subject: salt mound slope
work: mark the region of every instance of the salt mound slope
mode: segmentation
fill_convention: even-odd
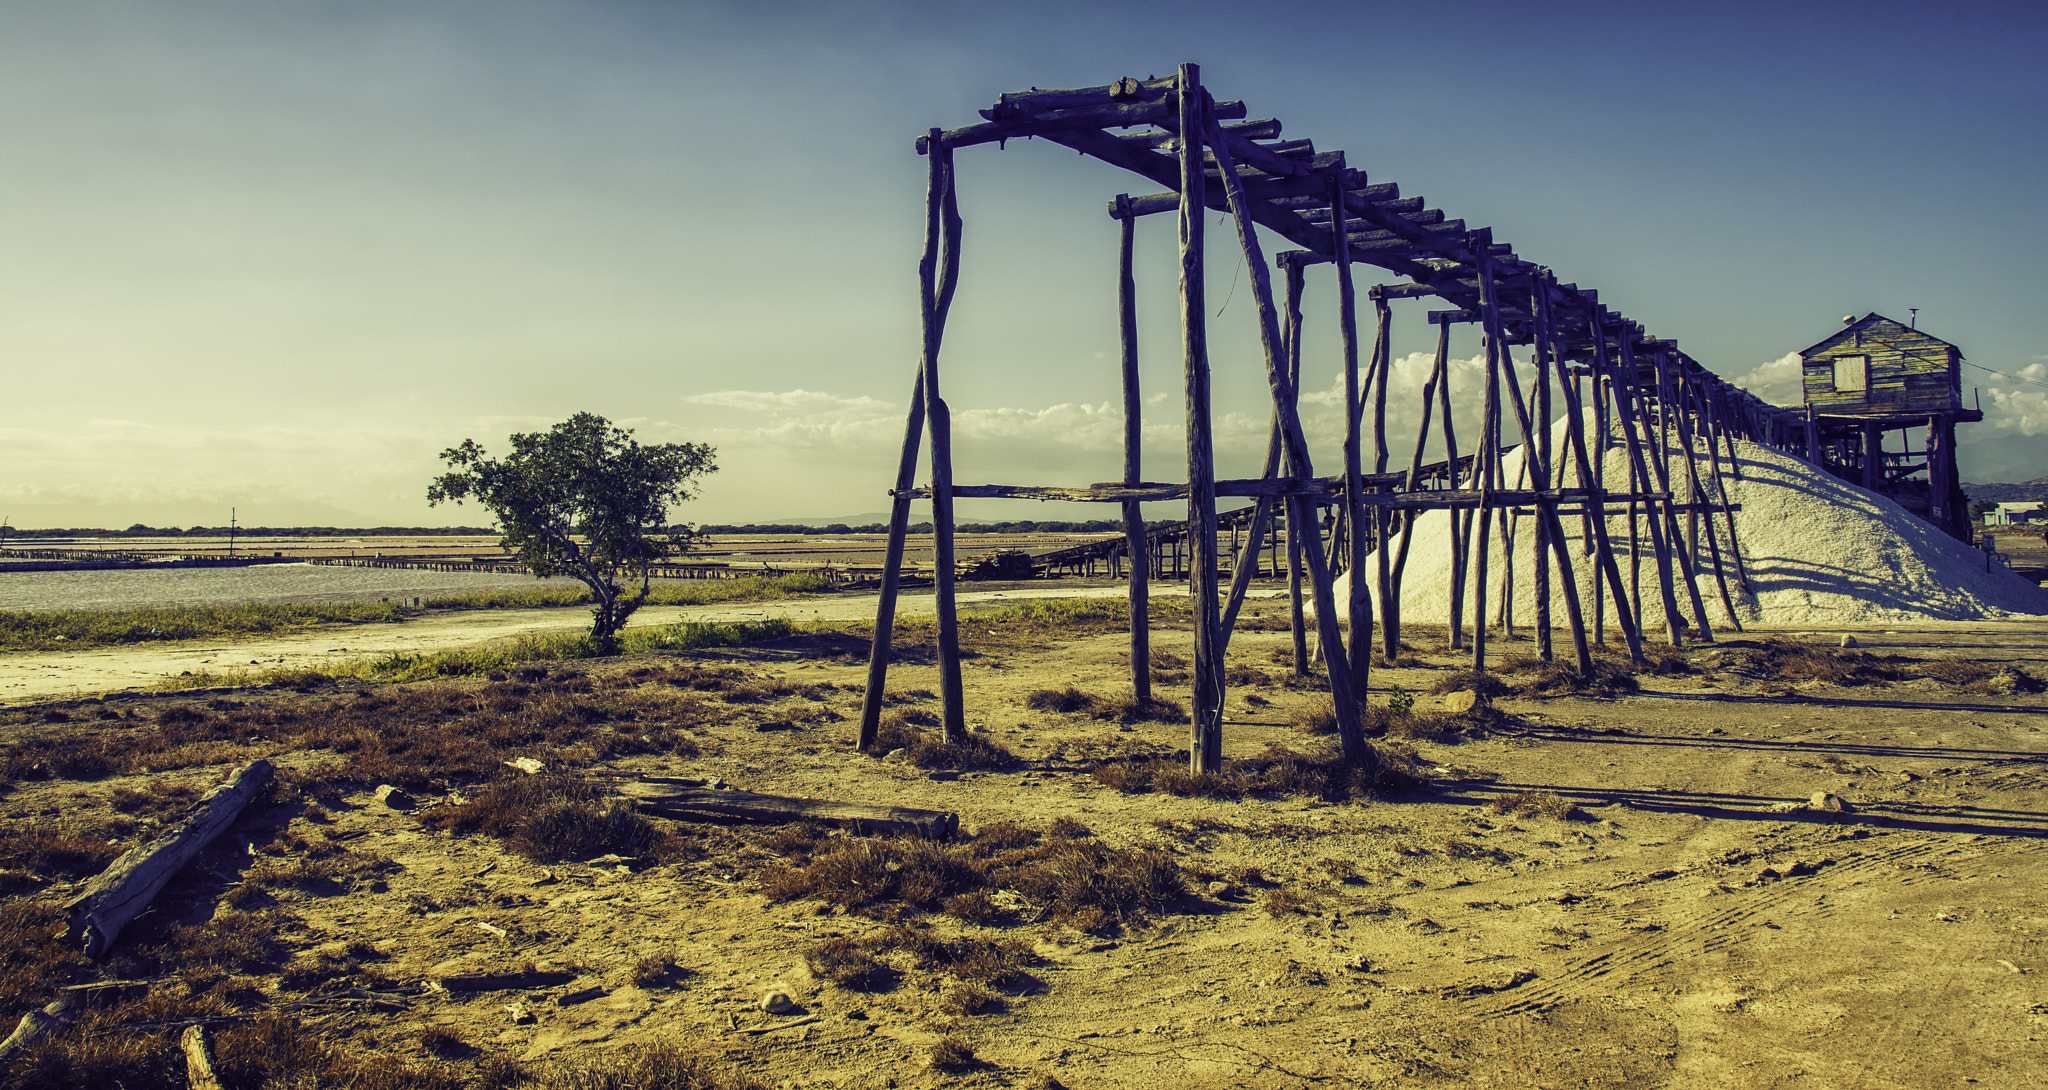
[[[2048,614],[2048,592],[2004,568],[1986,572],[1984,555],[1886,499],[1776,450],[1737,440],[1739,481],[1723,471],[1729,500],[1740,505],[1734,523],[1752,590],[1745,594],[1732,571],[1725,522],[1717,512],[1713,520],[1736,613],[1745,625],[1784,626],[2010,618]],[[1401,613],[1406,623],[1448,623],[1451,561],[1448,512],[1435,510],[1418,517],[1402,582]],[[1514,519],[1513,618],[1523,626],[1534,618],[1533,516]],[[1639,541],[1644,628],[1653,635],[1665,625],[1655,558],[1645,527]],[[1702,513],[1696,583],[1713,625],[1726,625],[1706,540],[1708,518]],[[1580,517],[1561,516],[1582,596],[1590,590],[1594,565],[1583,544]],[[1499,512],[1488,545],[1488,613],[1497,619],[1504,580]],[[1627,518],[1609,516],[1609,538],[1625,584],[1631,578]],[[1626,449],[1607,452],[1606,487],[1626,492],[1629,479]],[[1682,499],[1685,494],[1685,455],[1674,452],[1669,465],[1672,492]],[[1552,624],[1566,626],[1562,582],[1553,571]],[[1515,449],[1503,458],[1508,487],[1520,487],[1521,452]],[[1681,584],[1673,589],[1682,615],[1692,610]],[[1465,624],[1472,624],[1473,588],[1467,585],[1464,608]],[[1349,574],[1338,579],[1337,602],[1349,596]],[[1704,456],[1699,465],[1703,488],[1713,488]],[[1606,611],[1611,629],[1614,612],[1609,590]],[[1568,470],[1564,482],[1576,487],[1576,470]],[[1553,449],[1566,450],[1560,431]],[[1375,587],[1375,617],[1382,610]],[[1683,539],[1686,518],[1677,519]],[[1377,572],[1376,558],[1365,569]]]

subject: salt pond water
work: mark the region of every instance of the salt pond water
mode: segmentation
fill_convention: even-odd
[[[582,585],[571,579],[536,580],[530,576],[348,567],[304,564],[277,564],[235,568],[189,568],[154,570],[0,572],[0,610],[115,609],[219,605],[253,602],[293,602],[374,601],[387,598],[462,594],[505,589],[533,589],[537,586],[575,588]]]

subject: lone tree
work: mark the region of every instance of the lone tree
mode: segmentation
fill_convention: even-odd
[[[496,515],[502,534],[501,545],[538,577],[568,575],[588,585],[596,599],[591,635],[600,654],[617,654],[619,630],[649,595],[650,563],[687,551],[695,532],[686,525],[669,526],[669,510],[692,497],[698,478],[716,470],[713,447],[699,443],[639,444],[629,432],[592,413],[580,413],[542,433],[513,434],[510,454],[502,460],[491,457],[472,439],[441,453],[452,471],[434,479],[426,494],[430,504],[475,500]],[[628,591],[637,578],[637,593]]]

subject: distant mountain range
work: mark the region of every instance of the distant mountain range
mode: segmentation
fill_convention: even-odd
[[[1962,488],[1972,501],[1983,502],[1997,502],[2048,501],[2048,476],[2029,481],[2017,483],[1963,483]]]

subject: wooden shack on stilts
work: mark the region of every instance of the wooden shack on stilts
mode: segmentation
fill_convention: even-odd
[[[1488,669],[1490,627],[1512,630],[1514,551],[1531,552],[1537,653],[1551,660],[1553,624],[1560,611],[1571,638],[1571,666],[1589,675],[1611,619],[1631,659],[1643,660],[1643,545],[1669,641],[1714,639],[1699,580],[1708,577],[1727,625],[1739,628],[1736,600],[1748,590],[1724,475],[1737,474],[1736,437],[1815,458],[1822,444],[1813,418],[1774,408],[1725,383],[1679,351],[1479,230],[1470,228],[1303,140],[1282,140],[1278,119],[1250,120],[1243,102],[1215,100],[1191,63],[1169,76],[1089,88],[1005,93],[976,126],[927,133],[916,145],[929,162],[924,251],[920,266],[922,345],[896,481],[860,734],[864,751],[877,739],[912,500],[931,500],[943,731],[951,742],[967,738],[955,601],[952,504],[962,496],[1118,503],[1125,532],[1096,550],[1129,580],[1131,683],[1140,701],[1151,697],[1148,593],[1153,582],[1187,574],[1195,629],[1189,764],[1198,773],[1222,766],[1225,654],[1240,605],[1269,544],[1288,575],[1296,671],[1310,670],[1309,618],[1330,684],[1344,756],[1371,763],[1359,714],[1376,656],[1396,657],[1404,619],[1399,602],[1419,517],[1442,510],[1452,554],[1446,623],[1453,648],[1469,649],[1474,670]],[[941,345],[959,276],[961,232],[952,156],[962,148],[1037,137],[1147,178],[1168,192],[1113,198],[1108,210],[1120,233],[1115,281],[1125,422],[1123,475],[1117,484],[1061,487],[953,483],[949,410],[940,385]],[[1213,443],[1205,279],[1208,213],[1225,213],[1246,268],[1272,405],[1267,457],[1258,478],[1218,480]],[[1140,219],[1168,212],[1177,222],[1186,481],[1147,483],[1142,470],[1134,241]],[[1304,295],[1310,268],[1326,263],[1334,273],[1344,420],[1336,473],[1321,477],[1300,418]],[[1413,298],[1449,304],[1424,316],[1434,333],[1412,446],[1388,429],[1396,303]],[[1461,438],[1454,423],[1452,331],[1476,326],[1481,346],[1478,432]],[[1362,263],[1399,280],[1369,287],[1374,339],[1361,353],[1354,268]],[[1187,522],[1169,533],[1144,526],[1140,503],[1185,499]],[[1229,517],[1234,559],[1224,588],[1217,502],[1224,497],[1255,501]],[[1261,230],[1297,246],[1274,257],[1283,281],[1276,297]],[[920,454],[928,439],[928,479],[916,485]],[[1388,468],[1392,448],[1410,452],[1405,467]]]

